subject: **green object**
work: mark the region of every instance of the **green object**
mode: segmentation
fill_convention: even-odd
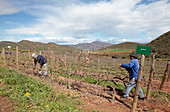
[[[141,54],[150,55],[151,51],[151,46],[145,46],[137,45],[136,54]]]

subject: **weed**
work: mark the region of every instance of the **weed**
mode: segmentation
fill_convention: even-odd
[[[116,84],[116,88],[121,90],[125,90],[125,86],[123,84],[117,83]]]
[[[72,99],[63,94],[61,94],[57,96],[57,93],[52,89],[42,82],[38,81],[35,80],[27,76],[16,73],[14,70],[8,70],[1,67],[0,68],[0,73],[2,74],[0,78],[2,80],[3,80],[6,85],[5,87],[0,88],[0,96],[6,96],[13,101],[14,101],[18,102],[14,105],[18,107],[14,110],[17,111],[41,111],[43,110],[44,112],[55,111],[66,111],[71,112],[78,111],[78,110],[74,105],[78,104],[77,103],[76,101],[72,101]]]

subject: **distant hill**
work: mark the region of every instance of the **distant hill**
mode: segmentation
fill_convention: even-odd
[[[113,45],[111,43],[107,43],[96,41],[95,41],[91,43],[83,43],[75,45],[72,45],[73,47],[81,50],[97,50],[108,46]]]
[[[133,42],[123,42],[125,43],[116,44],[109,46],[105,48],[100,49],[100,51],[106,50],[107,48],[107,50],[110,49],[128,49],[135,50],[138,44],[139,45],[144,45],[146,44],[142,44]]]
[[[128,49],[134,51],[136,51],[137,44],[138,45],[151,46],[152,48],[152,53],[156,53],[156,57],[166,58],[170,58],[170,31],[167,32],[157,38],[146,44],[142,44],[133,42],[126,42],[118,44],[116,44],[109,46],[105,48],[100,49],[99,51],[102,52],[112,51],[114,50],[116,52],[122,50],[122,52],[125,51],[123,52],[127,52],[128,55]],[[113,53],[115,52],[111,52],[109,53]]]
[[[100,51],[93,54],[99,54],[103,56],[108,56],[114,58],[120,58],[120,57],[124,58],[129,57],[129,53],[133,51],[137,51],[136,50],[137,45],[145,45],[143,44],[132,42],[123,42],[125,43],[116,44],[109,46],[98,50]]]
[[[165,57],[163,58],[169,57],[170,59],[170,31],[167,32],[157,38],[153,40],[149,43],[147,45],[151,46],[152,48],[152,52],[154,52],[158,54],[155,56],[160,57]]]
[[[38,42],[34,42],[26,40],[22,40],[22,41],[16,43],[16,42],[5,41],[1,41],[0,43],[0,47],[4,47],[11,46],[12,48],[16,48],[17,45],[19,48],[19,49],[26,50],[40,51],[41,49],[41,51],[50,50],[64,52],[72,52],[79,51],[78,49],[65,45],[60,45],[53,43],[46,43],[48,44]]]

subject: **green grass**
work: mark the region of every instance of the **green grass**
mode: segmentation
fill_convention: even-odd
[[[107,49],[109,50],[100,51],[103,52],[111,52],[122,51],[126,51],[123,49]]]
[[[159,92],[151,91],[151,97],[157,98],[168,101],[170,100],[170,94],[169,94],[165,92],[157,91]],[[97,83],[97,80],[93,77],[95,76],[87,76],[85,77],[73,75],[71,77],[72,79],[76,79],[83,80],[83,81],[88,83],[95,84]],[[100,84],[98,85],[107,86],[115,87],[115,83],[114,85],[112,82],[107,81],[103,81],[98,83]],[[125,88],[124,84],[116,83],[116,88],[116,89],[123,90],[124,92]],[[68,78],[69,76],[66,74],[58,74],[60,75]],[[146,88],[142,88],[142,89],[144,93],[145,95],[147,90]],[[135,92],[135,89],[133,88],[132,92]],[[119,70],[118,73],[120,72]]]
[[[158,98],[163,100],[170,101],[170,94],[166,93],[167,92],[157,91],[151,91],[151,96],[155,98]]]
[[[123,55],[129,55],[129,51],[122,53],[118,53],[116,54]]]
[[[74,101],[73,99],[62,93],[58,94],[59,93],[52,89],[44,83],[40,81],[37,81],[27,76],[19,74],[13,70],[9,70],[2,67],[0,67],[0,83],[4,83],[6,85],[5,86],[0,88],[0,96],[6,96],[12,101],[16,102],[15,105],[16,108],[15,111],[28,111],[32,112],[35,111],[40,112],[38,111],[47,112],[59,112],[57,111],[66,112],[76,112],[80,111],[76,106],[82,103],[78,101]],[[30,93],[30,96],[26,96],[25,97],[26,93]]]
[[[88,83],[95,84],[97,83],[97,79],[94,78],[94,76],[88,76],[84,77],[75,75],[73,75],[69,78],[76,79],[78,79]],[[112,82],[107,81],[106,81],[99,82],[99,85],[106,86],[110,86],[115,87],[115,83],[114,85]],[[125,90],[125,86],[123,84],[117,83],[116,82],[116,88],[118,89]],[[68,79],[69,75],[67,74],[63,73],[61,74],[57,74],[64,77],[67,77]],[[68,84],[66,81],[66,86]]]

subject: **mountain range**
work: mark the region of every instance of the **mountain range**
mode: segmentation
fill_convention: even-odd
[[[123,49],[130,50],[135,50],[137,45],[144,45],[151,46],[152,48],[152,53],[158,54],[157,55],[157,57],[170,58],[170,31],[168,31],[157,38],[148,43],[144,44],[132,42],[126,42],[118,44],[113,44],[96,41],[95,41],[91,43],[83,43],[75,45],[70,46],[64,45],[60,45],[53,43],[46,43],[48,44],[38,42],[34,42],[26,40],[18,41],[20,42],[2,41],[0,43],[0,47],[5,47],[10,46],[13,48],[15,48],[17,46],[20,48],[18,49],[27,50],[31,50],[33,51],[38,50],[36,51],[45,50],[51,50],[61,52],[80,52],[80,50],[98,50],[101,52],[106,52],[109,50],[115,50],[119,51]]]
[[[47,43],[47,44],[39,42],[34,42],[26,40],[24,40],[17,42],[5,41],[1,41],[0,43],[0,47],[3,47],[8,48],[6,47],[11,46],[11,48],[15,48],[17,46],[20,48],[18,49],[25,50],[38,51],[42,50],[40,51],[47,51],[49,50],[61,52],[77,52],[81,51],[77,49],[76,48],[65,45],[60,45],[53,43]]]
[[[113,45],[111,43],[107,43],[96,41],[95,41],[91,43],[83,43],[75,45],[73,45],[71,46],[81,50],[96,50],[107,47],[108,46]]]
[[[169,57],[170,59],[170,31],[168,31],[168,32],[163,34],[157,38],[153,40],[149,43],[147,45],[152,47],[152,52],[155,52],[157,55],[157,57]]]
[[[136,50],[137,45],[150,46],[151,46],[152,52],[152,54],[156,54],[156,57],[166,58],[170,58],[170,31],[169,31],[165,33],[155,39],[148,43],[144,44],[132,42],[123,42],[125,43],[116,44],[106,47],[102,49],[100,49],[100,52],[104,52],[109,50],[112,49],[112,50],[115,49],[119,50],[126,49],[126,50],[128,49],[134,51]]]

